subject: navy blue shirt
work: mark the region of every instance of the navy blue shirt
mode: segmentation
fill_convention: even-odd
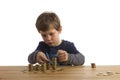
[[[68,54],[68,62],[66,63],[76,65],[82,65],[84,62],[84,57],[76,48],[73,43],[68,41],[62,40],[62,43],[58,46],[55,47],[49,46],[44,42],[43,41],[39,42],[39,44],[35,51],[29,55],[28,60],[30,63],[36,63],[35,56],[37,51],[41,51],[46,54],[47,58],[49,58],[51,61],[52,57],[57,57],[57,51],[60,50],[65,50]],[[62,64],[61,62],[60,64]]]

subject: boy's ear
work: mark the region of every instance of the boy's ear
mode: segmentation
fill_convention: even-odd
[[[62,31],[62,26],[60,26],[59,31],[60,34]]]

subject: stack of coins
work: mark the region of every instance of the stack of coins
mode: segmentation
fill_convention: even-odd
[[[57,66],[57,59],[58,58],[54,57],[52,59],[53,64],[52,65],[53,70],[56,70]]]
[[[28,64],[28,71],[32,71],[33,69],[33,64]]]
[[[45,72],[46,70],[46,63],[42,63],[41,67],[41,71]]]
[[[50,63],[48,61],[46,64],[46,69],[49,70],[50,70]]]
[[[40,65],[38,64],[35,65],[35,70],[38,71],[40,70]]]
[[[91,68],[96,68],[96,67],[95,63],[91,63]]]

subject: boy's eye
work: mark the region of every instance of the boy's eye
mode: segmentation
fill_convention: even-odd
[[[54,36],[55,33],[51,33],[47,34],[41,34],[42,37],[53,36]]]
[[[51,36],[52,36],[55,34],[53,33],[48,34]]]
[[[42,37],[46,37],[46,35],[42,35]]]

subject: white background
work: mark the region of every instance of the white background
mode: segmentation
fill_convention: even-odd
[[[52,11],[54,12],[60,17],[61,23],[63,27],[63,31],[61,35],[61,39],[72,41],[80,52],[84,54],[86,59],[85,64],[86,65],[90,65],[90,63],[94,62],[98,65],[119,65],[120,63],[120,11],[120,1],[118,0],[0,0],[0,65],[25,65],[29,64],[27,59],[29,54],[35,50],[38,44],[38,42],[42,40],[41,36],[40,35],[37,31],[35,27],[36,17],[37,19],[38,15],[45,11]]]

